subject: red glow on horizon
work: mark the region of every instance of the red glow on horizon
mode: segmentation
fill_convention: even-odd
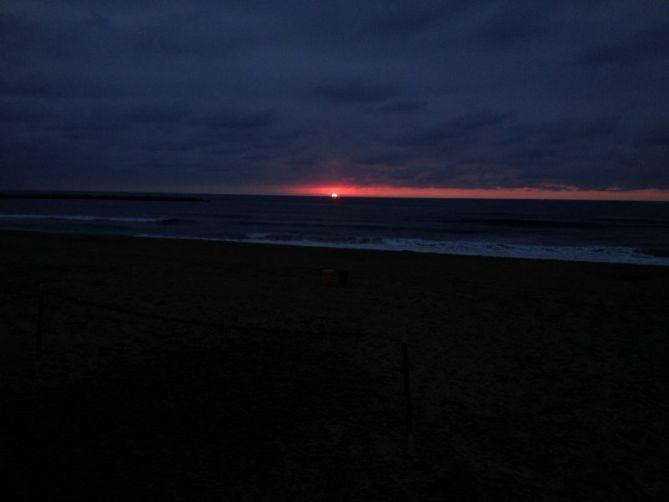
[[[454,188],[425,188],[378,186],[328,186],[302,185],[304,186],[286,187],[275,192],[287,195],[298,195],[329,196],[333,198],[344,195],[348,197],[394,197],[417,198],[475,198],[498,199],[535,199],[558,200],[628,200],[651,201],[669,201],[669,190],[655,189],[629,190],[581,190],[575,187],[565,187],[558,189],[519,188],[466,189]]]

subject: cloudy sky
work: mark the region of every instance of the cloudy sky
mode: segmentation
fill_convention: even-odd
[[[669,185],[669,2],[659,0],[521,1],[481,0],[428,1],[246,0],[137,1],[131,0],[0,1],[0,189],[36,189],[302,193],[335,186],[361,193],[517,192],[578,194],[605,191],[613,198],[629,192],[666,199]]]

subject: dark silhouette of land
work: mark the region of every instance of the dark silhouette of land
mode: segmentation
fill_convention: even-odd
[[[669,268],[219,243],[3,232],[0,253],[0,417],[3,500],[608,500],[659,500],[668,490],[669,446],[669,372],[668,301]],[[402,342],[408,343],[416,456],[407,455]],[[86,300],[89,305],[45,295],[42,358],[34,357],[38,295],[47,292]],[[322,269],[349,271],[345,288],[323,284]],[[198,326],[123,314],[121,310],[200,321]],[[93,308],[92,303],[117,307],[119,312]],[[357,332],[361,337],[332,335]]]
[[[6,193],[0,193],[0,199],[32,199],[55,200],[81,200],[130,201],[150,201],[173,202],[206,202],[205,198],[193,196],[157,195],[125,194],[108,194],[64,193]]]

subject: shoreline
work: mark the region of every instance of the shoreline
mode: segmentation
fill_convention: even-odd
[[[554,257],[523,256],[488,254],[438,252],[427,250],[405,249],[392,249],[346,244],[339,245],[335,243],[325,246],[306,241],[299,243],[278,242],[248,239],[244,240],[239,240],[210,237],[152,235],[148,234],[134,235],[103,233],[97,234],[77,232],[10,229],[0,229],[0,235],[4,234],[35,235],[70,236],[90,237],[94,239],[101,238],[175,241],[190,242],[206,242],[268,247],[317,249],[324,250],[362,251],[384,253],[410,253],[418,255],[490,259],[494,259],[566,263],[624,265],[665,268],[669,266],[669,260],[665,260],[663,255],[640,254],[646,258],[647,263],[635,261],[618,261],[586,259],[570,259]]]

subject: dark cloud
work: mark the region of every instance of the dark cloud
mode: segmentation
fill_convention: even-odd
[[[665,60],[669,55],[669,23],[659,25],[654,25],[635,33],[610,42],[593,45],[580,52],[575,60],[580,64],[591,66],[618,65],[631,65],[654,60]]]
[[[127,119],[136,123],[152,123],[165,124],[178,123],[183,121],[187,118],[188,111],[180,105],[176,104],[165,103],[163,106],[143,106],[133,110],[128,111],[126,114]]]
[[[53,112],[46,107],[38,103],[26,103],[6,101],[2,103],[0,100],[0,122],[18,122],[23,123],[27,121],[34,121],[43,120],[53,115]]]
[[[24,51],[31,48],[34,44],[38,28],[38,25],[25,16],[10,12],[0,12],[0,46],[3,50],[3,56],[7,57],[20,51]]]
[[[5,0],[0,7],[0,188],[137,188],[222,187],[234,183],[257,185],[313,183],[448,187],[537,187],[632,188],[669,187],[669,113],[662,104],[669,100],[669,11],[660,3],[637,3],[618,0],[542,4],[496,0],[441,0],[372,2],[288,0],[281,2],[257,0],[170,2]]]
[[[275,113],[269,111],[255,112],[222,111],[220,112],[210,113],[193,121],[194,124],[205,126],[211,128],[219,129],[242,130],[267,128],[276,122],[277,118]]]
[[[61,98],[72,98],[76,99],[87,98],[104,98],[109,96],[127,94],[134,91],[118,86],[113,83],[90,78],[84,75],[66,75],[58,76],[45,74],[37,75],[32,74],[19,78],[0,79],[0,95],[13,95],[23,97],[48,98],[56,99]]]
[[[480,111],[464,115],[458,116],[442,123],[428,127],[399,138],[400,143],[412,145],[446,145],[453,146],[455,141],[472,140],[482,130],[489,127],[500,125],[509,119],[511,115],[507,113],[494,112],[490,111]]]
[[[371,84],[355,80],[332,83],[319,84],[308,89],[308,94],[319,99],[336,103],[365,103],[386,101],[398,95],[398,91],[390,85]]]
[[[384,166],[391,165],[401,165],[412,159],[412,155],[404,151],[395,151],[393,152],[385,152],[367,155],[357,159],[357,163],[368,165],[380,165]]]
[[[669,146],[669,122],[642,134],[638,141],[638,145],[642,147],[649,146]]]
[[[408,34],[421,32],[425,30],[439,26],[447,16],[455,13],[463,7],[463,3],[457,2],[452,2],[449,4],[445,2],[441,2],[440,4],[423,6],[416,4],[409,6],[405,5],[385,15],[374,21],[372,29],[379,33],[389,35]]]
[[[545,144],[558,146],[565,144],[570,144],[584,142],[591,142],[598,138],[605,138],[614,133],[619,122],[617,118],[606,117],[586,120],[568,119],[564,119],[538,124],[520,126],[515,131],[519,134],[515,137],[520,141],[540,141]]]
[[[520,5],[512,7],[505,5],[489,20],[476,32],[476,39],[489,46],[503,46],[509,44],[521,42],[525,42],[542,35],[547,31],[547,27],[542,17],[538,6],[530,8]]]
[[[370,109],[373,112],[379,112],[393,114],[402,114],[419,112],[427,109],[427,103],[422,100],[398,99],[380,105]]]
[[[174,13],[169,19],[161,18],[148,24],[136,27],[127,37],[127,42],[133,50],[146,53],[158,57],[183,57],[196,58],[219,57],[231,54],[242,50],[254,44],[254,34],[244,33],[229,17],[186,15]]]

